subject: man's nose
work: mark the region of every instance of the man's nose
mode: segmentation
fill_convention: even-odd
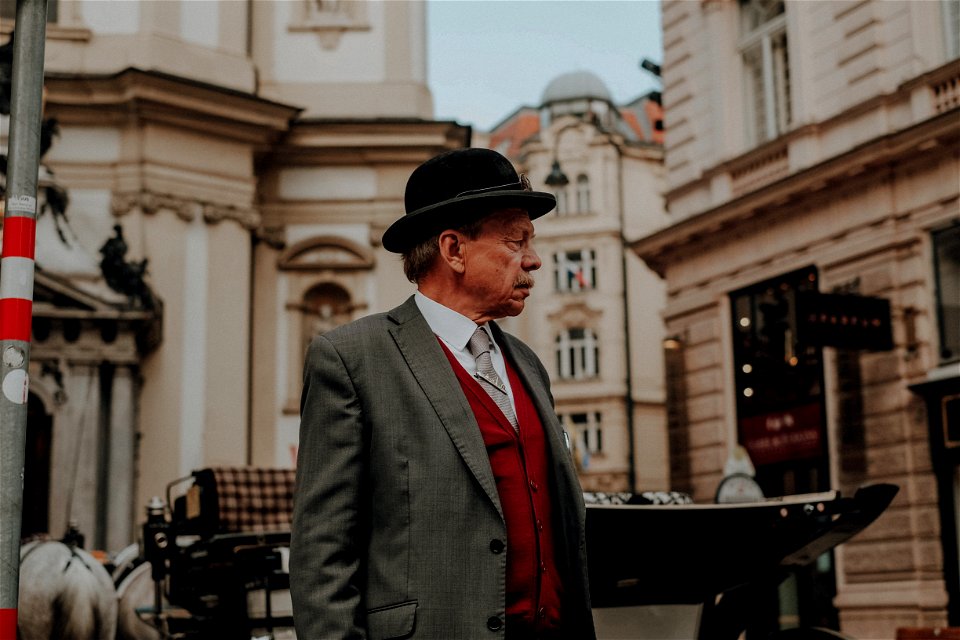
[[[526,253],[522,267],[526,271],[534,271],[539,269],[542,265],[541,259],[533,247],[529,247]]]

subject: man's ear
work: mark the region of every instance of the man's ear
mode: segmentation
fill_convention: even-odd
[[[453,230],[445,230],[439,235],[438,242],[440,255],[440,259],[452,269],[456,273],[461,274],[465,271],[464,236],[460,232]]]

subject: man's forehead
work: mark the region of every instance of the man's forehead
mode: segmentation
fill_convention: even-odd
[[[525,209],[519,208],[509,208],[497,210],[487,216],[487,220],[497,226],[504,228],[520,228],[529,230],[533,230],[533,224],[530,219],[529,214]]]

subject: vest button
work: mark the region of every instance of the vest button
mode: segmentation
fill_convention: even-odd
[[[490,541],[489,547],[491,552],[495,554],[501,554],[505,548],[505,545],[503,541],[499,539],[494,539]]]
[[[503,622],[499,617],[495,616],[490,616],[487,621],[487,626],[489,630],[494,631],[499,631],[503,626]]]

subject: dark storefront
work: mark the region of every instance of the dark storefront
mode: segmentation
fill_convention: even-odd
[[[841,449],[847,451],[847,441],[862,432],[862,415],[854,405],[860,400],[859,353],[865,350],[877,351],[893,349],[889,302],[885,299],[862,297],[852,292],[820,293],[817,268],[810,266],[730,293],[738,437],[756,468],[756,479],[766,497],[821,492],[838,486],[847,489],[846,477],[831,480],[828,442],[823,347],[836,348],[837,405]],[[799,625],[839,629],[839,615],[832,602],[837,593],[834,558],[830,551],[812,565],[793,571],[770,601],[748,634],[751,638],[761,637],[778,628]],[[843,477],[850,463],[844,455],[839,465]]]

